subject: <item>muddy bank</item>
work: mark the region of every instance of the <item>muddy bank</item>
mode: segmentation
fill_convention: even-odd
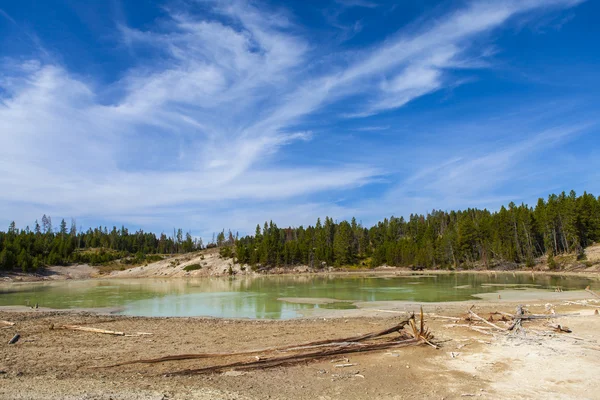
[[[294,344],[314,340],[362,334],[392,326],[409,311],[418,311],[419,304],[397,306],[371,316],[353,316],[353,310],[338,310],[335,318],[325,317],[283,321],[263,321],[191,318],[140,318],[79,313],[34,312],[0,312],[0,320],[12,321],[16,325],[0,330],[0,398],[26,399],[349,399],[462,398],[466,395],[487,398],[598,398],[596,373],[600,367],[600,316],[593,315],[600,302],[593,300],[572,304],[564,297],[553,302],[556,313],[580,313],[552,321],[571,328],[573,334],[557,334],[544,325],[547,321],[536,321],[526,324],[527,335],[482,334],[457,325],[465,325],[445,317],[465,317],[467,304],[425,304],[426,323],[442,347],[438,350],[424,346],[348,356],[350,367],[338,368],[328,360],[299,365],[245,373],[238,372],[190,377],[165,376],[170,372],[209,365],[213,360],[187,360],[148,365],[138,364],[112,368],[94,368],[130,360],[188,353],[234,351]],[[143,332],[153,334],[133,337],[107,335],[58,329],[67,323],[130,333]],[[479,302],[475,309],[481,315],[494,311],[514,312],[515,302]],[[532,313],[546,313],[546,302],[526,304]],[[13,346],[6,343],[17,331],[22,339]]]

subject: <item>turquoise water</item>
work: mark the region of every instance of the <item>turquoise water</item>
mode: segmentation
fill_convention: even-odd
[[[42,307],[61,309],[119,307],[121,314],[140,316],[207,316],[233,318],[255,318],[284,319],[298,317],[304,311],[317,308],[340,309],[356,308],[352,302],[386,301],[393,300],[423,302],[443,302],[475,299],[474,294],[494,292],[507,288],[524,290],[533,289],[553,290],[557,287],[567,290],[580,290],[594,282],[588,278],[567,276],[533,276],[529,274],[444,274],[436,275],[418,274],[402,276],[271,276],[252,278],[135,279],[121,279],[0,284],[0,306],[13,305],[33,305],[37,303]],[[295,302],[299,298],[325,298],[337,300],[330,304],[307,304]]]

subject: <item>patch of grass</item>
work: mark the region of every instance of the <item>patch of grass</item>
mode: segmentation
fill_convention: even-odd
[[[188,272],[197,270],[202,269],[202,266],[199,264],[190,264],[183,268],[184,270]]]
[[[164,259],[163,256],[158,255],[154,254],[149,254],[151,255],[145,255],[147,256],[145,258],[146,262],[151,263],[161,261]]]

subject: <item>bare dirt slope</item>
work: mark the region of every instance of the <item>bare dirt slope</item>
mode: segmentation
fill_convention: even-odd
[[[596,244],[586,248],[585,251],[586,260],[592,263],[600,263],[600,244]]]
[[[218,249],[210,249],[198,252],[180,255],[143,266],[136,267],[122,271],[115,271],[110,274],[110,277],[121,278],[162,277],[188,277],[209,276],[233,274],[242,274],[251,273],[250,267],[235,263],[230,259],[222,258],[219,254]],[[186,271],[185,268],[192,265],[200,266],[200,268],[192,271]]]
[[[340,311],[337,318],[278,321],[229,320],[192,318],[136,318],[80,313],[0,312],[0,320],[14,321],[16,326],[0,330],[0,399],[311,399],[455,399],[473,397],[492,399],[523,398],[600,399],[597,376],[600,366],[600,317],[593,314],[600,303],[591,301],[586,305],[568,305],[566,301],[553,305],[557,313],[581,313],[553,321],[574,330],[572,334],[556,333],[544,325],[546,320],[525,323],[526,333],[517,335],[479,333],[461,326],[467,323],[428,315],[425,321],[442,347],[438,350],[424,346],[348,356],[349,368],[335,368],[339,361],[326,360],[295,366],[243,373],[235,371],[219,374],[184,377],[166,376],[171,372],[214,364],[215,360],[198,360],[176,361],[157,364],[139,364],[110,368],[94,368],[124,361],[187,353],[233,351],[291,344],[320,339],[341,337],[375,331],[395,324],[404,314],[389,314],[385,316],[348,318]],[[152,336],[124,337],[57,329],[64,324],[77,324],[132,333],[147,332]],[[425,311],[448,316],[464,316],[467,304],[451,304],[447,306],[426,306]],[[515,304],[486,304],[475,309],[481,315],[498,310],[512,312]],[[544,304],[529,304],[530,312],[546,313]],[[23,337],[15,346],[6,344],[17,330]]]

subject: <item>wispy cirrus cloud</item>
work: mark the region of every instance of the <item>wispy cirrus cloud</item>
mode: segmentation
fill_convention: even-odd
[[[224,201],[231,208],[249,209],[260,219],[270,218],[273,209],[308,209],[297,200],[306,201],[314,211],[309,220],[320,210],[331,209],[315,200],[321,196],[368,185],[387,173],[385,166],[350,161],[326,164],[307,159],[291,164],[282,163],[277,156],[314,139],[314,133],[302,127],[314,114],[354,98],[341,114],[361,118],[397,109],[420,97],[457,84],[464,78],[454,77],[451,71],[484,67],[489,48],[474,45],[476,39],[506,24],[510,19],[535,11],[571,7],[581,2],[576,0],[473,2],[438,19],[425,21],[409,32],[399,29],[397,33],[365,48],[342,53],[336,62],[321,53],[319,43],[309,41],[291,13],[270,11],[246,2],[204,2],[210,13],[200,15],[189,11],[170,9],[165,18],[146,30],[121,24],[117,27],[123,45],[130,49],[145,49],[139,61],[122,71],[118,80],[104,85],[70,71],[63,65],[34,61],[18,64],[6,62],[1,71],[0,136],[4,145],[0,147],[0,203],[10,217],[22,204],[38,204],[31,212],[47,207],[65,216],[98,217],[108,221],[135,215],[134,221],[158,213],[169,215],[179,207],[208,214],[196,222],[206,230],[218,230],[228,211],[217,206]],[[344,7],[376,7],[372,2],[343,0]],[[451,163],[450,168],[478,170],[481,166]],[[251,229],[245,221],[232,229]],[[388,129],[375,125],[357,130]],[[341,213],[343,206],[331,208]],[[509,161],[499,158],[498,165]]]
[[[512,201],[533,204],[538,197],[544,197],[552,190],[556,190],[566,184],[571,189],[581,189],[582,181],[573,179],[564,180],[567,176],[579,176],[592,165],[599,166],[597,162],[571,160],[566,163],[561,156],[568,144],[583,136],[591,136],[598,127],[598,120],[582,121],[581,117],[570,118],[563,123],[544,129],[528,127],[531,118],[518,113],[497,125],[496,130],[504,130],[514,126],[521,126],[514,136],[508,134],[502,141],[493,136],[493,129],[486,144],[461,145],[459,149],[446,148],[442,153],[451,155],[446,158],[439,157],[440,151],[434,151],[426,161],[422,161],[418,154],[413,155],[416,165],[410,173],[400,176],[384,195],[376,199],[370,199],[353,206],[358,209],[364,210],[362,214],[367,221],[374,222],[390,214],[401,215],[403,210],[419,213],[426,213],[436,209],[448,210],[463,209],[470,207],[495,209]],[[449,137],[461,135],[464,126],[445,126]],[[482,116],[483,121],[488,116]]]

